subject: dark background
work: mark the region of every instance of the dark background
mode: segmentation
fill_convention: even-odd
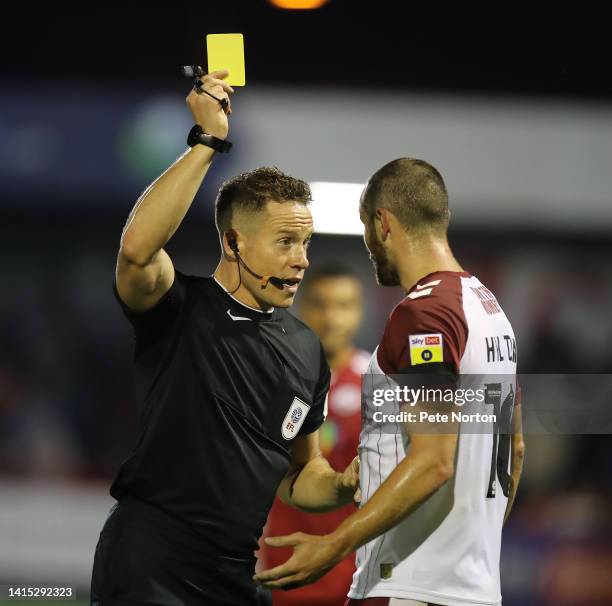
[[[5,48],[12,60],[2,64],[3,74],[15,78],[49,77],[63,81],[75,79],[112,82],[172,84],[177,65],[193,62],[201,55],[201,38],[205,32],[241,32],[245,34],[248,78],[259,83],[294,84],[321,84],[371,88],[374,95],[376,86],[492,93],[563,95],[584,98],[609,98],[612,94],[610,59],[612,45],[603,8],[592,5],[498,3],[449,7],[434,3],[332,1],[315,11],[279,10],[263,0],[176,3],[157,5],[127,2],[121,8],[85,6],[64,11],[52,5],[11,7],[5,11]]]

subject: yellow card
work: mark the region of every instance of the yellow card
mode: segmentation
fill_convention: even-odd
[[[210,72],[226,69],[229,71],[229,76],[224,81],[233,86],[245,86],[245,78],[244,40],[242,34],[210,34],[206,36],[207,44],[208,72]]]

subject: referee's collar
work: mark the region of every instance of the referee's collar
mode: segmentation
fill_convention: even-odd
[[[271,319],[274,313],[275,309],[274,307],[268,310],[261,310],[250,306],[240,301],[231,294],[225,288],[217,279],[214,273],[212,277],[214,282],[224,295],[230,299],[231,299],[231,308],[227,310],[232,314],[235,319],[243,317],[237,314],[243,314],[244,317],[254,320],[266,320]],[[234,314],[235,309],[239,310]]]

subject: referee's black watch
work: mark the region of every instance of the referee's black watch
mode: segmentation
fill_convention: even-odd
[[[190,131],[187,140],[187,142],[190,147],[194,147],[195,145],[200,144],[207,146],[221,153],[228,153],[232,147],[232,143],[227,140],[221,139],[209,134],[205,133],[202,127],[197,123]]]

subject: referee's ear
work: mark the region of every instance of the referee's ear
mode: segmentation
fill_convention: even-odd
[[[239,252],[237,240],[237,234],[235,230],[229,230],[224,233],[224,239],[228,246],[230,250],[233,254],[231,254],[226,250],[226,254],[230,257],[235,257]]]

